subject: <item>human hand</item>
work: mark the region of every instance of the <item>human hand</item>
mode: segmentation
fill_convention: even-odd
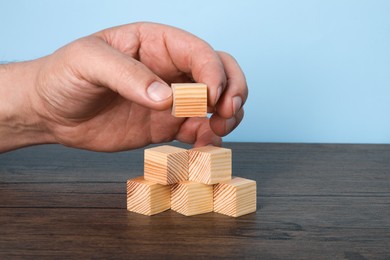
[[[176,140],[200,146],[210,144],[219,145],[221,141],[220,137],[229,133],[239,124],[243,117],[243,105],[247,97],[247,88],[245,78],[237,62],[227,53],[215,52],[207,43],[196,37],[179,29],[163,25],[150,23],[135,23],[108,29],[75,41],[67,45],[50,55],[31,62],[30,66],[34,67],[33,84],[27,88],[31,110],[39,119],[37,124],[45,134],[45,142],[60,143],[69,146],[99,151],[116,151],[142,147],[151,143],[158,143]],[[208,85],[208,110],[213,113],[211,118],[176,118],[171,115],[172,93],[168,84],[175,82],[201,82]]]

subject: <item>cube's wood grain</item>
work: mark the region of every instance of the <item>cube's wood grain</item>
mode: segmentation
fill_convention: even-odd
[[[213,211],[213,186],[195,182],[185,181],[172,185],[171,194],[171,209],[177,212],[186,216],[190,216],[200,214],[211,212]]]
[[[189,180],[202,183],[209,184],[214,184],[225,181],[230,180],[232,175],[232,153],[230,149],[223,148],[219,147],[209,146],[200,147],[189,150]]]
[[[200,83],[175,83],[171,85],[173,93],[173,100],[172,115],[176,117],[207,117],[207,85]]]
[[[234,217],[237,217],[251,213],[256,211],[256,181],[238,177],[234,177],[229,181],[224,182],[214,185],[214,212]]]
[[[166,186],[148,181],[141,176],[127,181],[127,210],[141,214],[150,216],[155,214],[160,213],[170,208],[170,186]]]
[[[164,145],[144,150],[144,175],[145,179],[154,182],[165,185],[173,184],[184,180],[188,180],[188,151],[185,149],[168,145]]]

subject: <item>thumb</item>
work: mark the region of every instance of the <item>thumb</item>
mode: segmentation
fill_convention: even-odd
[[[80,76],[95,85],[107,87],[116,92],[125,98],[140,105],[157,110],[164,110],[169,108],[172,103],[172,91],[168,84],[161,79],[142,63],[135,59],[113,48],[99,38],[95,37],[89,37],[78,40],[82,48],[77,53],[77,66]]]

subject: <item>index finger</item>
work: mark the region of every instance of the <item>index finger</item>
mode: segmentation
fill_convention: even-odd
[[[208,43],[197,37],[189,33],[176,28],[170,28],[169,33],[165,36],[167,50],[170,54],[173,64],[181,71],[191,75],[194,80],[205,84],[208,86],[208,106],[213,107],[217,104],[219,98],[226,87],[227,81],[224,66],[219,56]]]

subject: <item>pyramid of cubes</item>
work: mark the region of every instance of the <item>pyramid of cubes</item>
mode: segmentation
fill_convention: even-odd
[[[256,181],[238,177],[232,177],[232,153],[230,149],[210,146],[201,147],[188,150],[170,145],[164,145],[144,150],[144,175],[127,181],[127,210],[146,215],[153,215],[170,209],[184,215],[189,216],[211,212],[215,212],[234,217],[245,215],[256,211]],[[173,98],[172,115],[176,117],[207,117],[207,85],[200,83],[178,83],[172,84]]]
[[[170,209],[184,215],[189,216],[211,212],[215,212],[234,217],[245,215],[256,211],[256,181],[238,177],[232,177],[232,153],[230,149],[210,146],[195,148],[189,150],[169,145],[164,145],[144,150],[144,175],[131,179],[127,181],[127,210],[146,215],[154,215]]]

